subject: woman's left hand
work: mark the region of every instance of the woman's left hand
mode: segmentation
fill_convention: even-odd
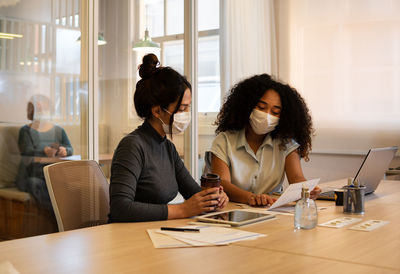
[[[321,189],[317,186],[310,192],[310,198],[314,200],[315,200],[320,193],[321,193]]]
[[[60,146],[57,152],[57,156],[61,157],[65,157],[67,156],[67,152],[65,147],[61,146]]]
[[[229,199],[227,195],[224,191],[222,186],[220,186],[219,192],[220,198],[219,196],[217,208],[220,209],[224,208],[228,203],[229,201]]]

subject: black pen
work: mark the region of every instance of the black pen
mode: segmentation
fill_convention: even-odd
[[[200,230],[198,229],[187,228],[183,228],[167,227],[162,227],[159,229],[164,230],[170,231],[187,232],[200,232]]]

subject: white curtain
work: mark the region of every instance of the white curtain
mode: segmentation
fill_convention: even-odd
[[[373,147],[400,145],[400,0],[376,0],[362,1],[340,0],[284,0],[275,2],[277,6],[279,22],[278,27],[280,49],[279,54],[279,76],[293,85],[303,94],[311,110],[316,130],[316,137],[313,144],[313,151],[331,153],[362,153]]]
[[[221,33],[220,37],[221,41],[220,46],[222,70],[222,91],[226,93],[230,87],[242,79],[256,74],[265,73],[277,75],[277,57],[274,16],[274,7],[273,0],[221,0]]]

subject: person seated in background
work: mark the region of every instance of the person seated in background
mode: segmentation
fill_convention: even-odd
[[[307,106],[302,97],[294,88],[276,81],[266,74],[251,77],[240,82],[232,88],[217,117],[217,135],[212,144],[211,151],[206,154],[206,163],[211,172],[218,174],[221,178],[221,182],[230,200],[255,206],[272,205],[276,199],[267,194],[281,190],[285,172],[289,183],[295,183],[305,181],[300,162],[301,156],[308,162],[308,155],[311,148],[312,122]],[[317,187],[310,193],[313,199],[322,191]]]
[[[122,139],[114,152],[111,169],[110,188],[110,207],[109,222],[124,222],[151,221],[191,217],[200,213],[222,208],[227,204],[228,198],[222,188],[211,188],[202,191],[185,167],[173,143],[166,138],[166,134],[176,134],[184,131],[190,122],[191,85],[184,77],[170,67],[160,67],[157,57],[153,54],[149,54],[143,57],[143,62],[139,68],[139,74],[142,79],[137,83],[134,98],[134,102],[137,114],[144,120],[143,124]],[[167,204],[176,197],[178,190],[186,200],[180,204]]]
[[[47,164],[42,161],[36,161],[34,157],[63,157],[72,155],[73,149],[66,133],[63,128],[53,124],[50,120],[50,113],[51,103],[48,97],[41,95],[33,95],[29,101],[27,107],[27,118],[33,122],[22,127],[19,132],[18,144],[22,158],[16,180],[16,184],[19,190],[30,193],[34,197],[38,204],[44,207],[51,208],[51,203],[44,176],[43,167]]]

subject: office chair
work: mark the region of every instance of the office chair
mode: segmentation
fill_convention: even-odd
[[[44,167],[44,172],[46,183],[56,218],[59,231],[64,231],[103,224],[107,222],[107,216],[109,212],[109,185],[101,169],[96,161],[88,160],[82,160],[80,161],[66,161],[53,164]]]

